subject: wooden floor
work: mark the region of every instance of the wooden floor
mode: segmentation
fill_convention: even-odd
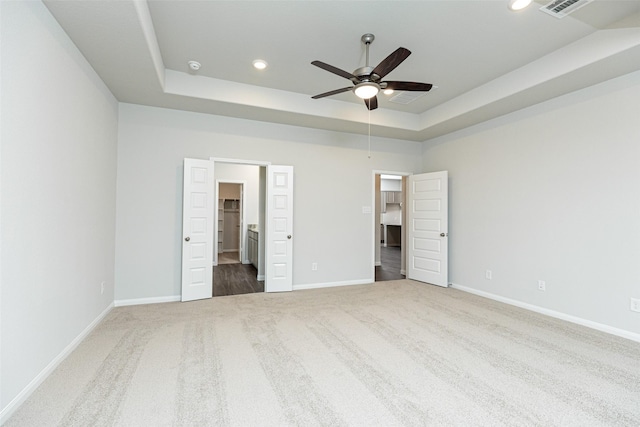
[[[375,281],[383,281],[404,279],[405,275],[400,274],[401,266],[401,247],[381,247],[381,266],[375,266]]]
[[[239,255],[237,251],[232,251],[234,252],[226,252],[218,253],[218,264],[231,264],[238,263],[240,262]]]
[[[243,294],[260,292],[264,292],[264,281],[257,281],[257,270],[253,265],[249,264],[231,263],[233,264],[223,264],[213,267],[213,297],[222,296]]]
[[[257,281],[257,271],[253,265],[249,264],[242,264],[236,261],[224,259],[219,254],[219,261],[223,262],[213,268],[213,297],[222,296],[243,294],[260,292],[264,292],[264,281]],[[375,281],[383,281],[405,279],[404,275],[400,274],[401,256],[401,251],[400,247],[381,247],[381,266],[375,266]]]

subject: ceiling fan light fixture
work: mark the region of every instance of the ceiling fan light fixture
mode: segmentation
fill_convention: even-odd
[[[508,7],[509,9],[513,11],[517,11],[521,10],[525,8],[531,4],[532,0],[509,0]]]
[[[384,89],[383,93],[386,95],[390,95],[394,93],[394,90],[392,89]]]
[[[252,62],[252,63],[254,67],[255,68],[259,70],[263,70],[267,68],[268,67],[268,63],[265,61],[261,59],[257,59]]]
[[[354,92],[359,98],[364,99],[369,99],[377,95],[380,90],[380,86],[375,83],[371,82],[363,82],[355,86]]]

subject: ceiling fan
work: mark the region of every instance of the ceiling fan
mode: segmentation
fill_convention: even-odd
[[[361,37],[361,41],[365,44],[366,54],[366,66],[356,69],[352,74],[320,61],[313,61],[311,64],[352,81],[353,86],[346,87],[334,90],[313,96],[313,100],[334,95],[351,90],[359,97],[364,100],[366,107],[370,110],[375,110],[378,106],[378,101],[376,96],[380,90],[390,89],[394,90],[411,91],[429,91],[434,85],[425,83],[398,81],[382,81],[382,79],[404,61],[411,53],[408,49],[401,47],[393,52],[374,68],[369,65],[369,47],[375,37],[373,34],[365,34]]]

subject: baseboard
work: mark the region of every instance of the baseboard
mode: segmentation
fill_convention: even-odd
[[[293,288],[294,291],[299,290],[313,289],[322,288],[334,287],[345,286],[366,284],[370,284],[374,283],[374,279],[368,278],[370,279],[363,279],[348,281],[333,282],[323,283],[310,284],[298,285],[294,285]]]
[[[451,283],[452,288],[515,306],[535,312],[577,324],[634,341],[640,342],[640,334],[635,333],[571,315],[531,304],[508,298],[502,296],[456,284]]]
[[[114,307],[113,302],[100,314],[73,340],[23,389],[19,394],[0,411],[0,425],[3,425],[10,417],[38,387],[59,365],[93,330]]]
[[[380,266],[383,264],[379,261],[376,261],[375,264],[375,266]]]
[[[263,281],[265,280],[265,276],[263,275],[257,275],[257,281]]]
[[[162,303],[182,301],[180,294],[175,296],[154,297],[146,298],[131,299],[121,300],[114,300],[114,306],[117,307],[136,305],[140,305]]]

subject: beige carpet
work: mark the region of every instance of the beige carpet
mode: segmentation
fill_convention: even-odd
[[[366,285],[278,294],[255,294],[224,297],[189,303],[175,303],[115,308],[95,331],[69,356],[6,424],[10,426],[419,426],[640,426],[640,344],[458,291],[403,280]]]

